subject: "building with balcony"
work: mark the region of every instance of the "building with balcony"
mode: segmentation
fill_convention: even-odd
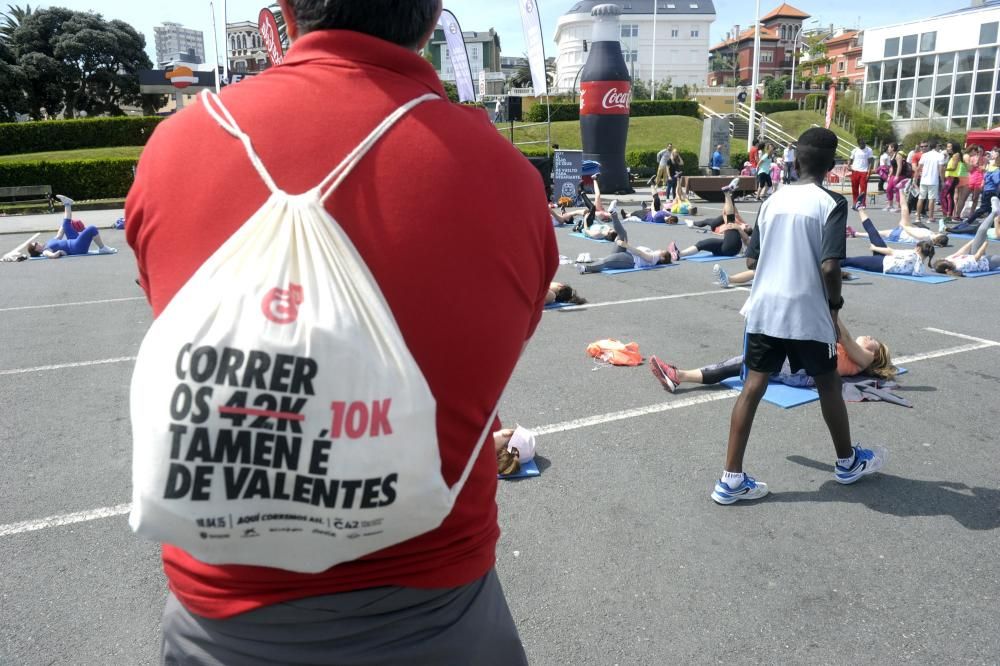
[[[622,50],[633,79],[664,81],[669,78],[672,85],[702,85],[708,72],[709,31],[717,15],[712,0],[629,0],[616,3],[623,7],[620,19]],[[604,4],[604,0],[584,0],[577,2],[558,20],[554,39],[557,45],[556,68],[556,92],[570,92],[578,89],[580,75],[589,54],[588,45],[592,38],[593,26],[591,11],[595,5]]]
[[[937,16],[866,30],[861,54],[865,69],[863,103],[872,113],[890,115],[899,134],[930,127],[956,131],[988,128],[1000,123],[1000,80],[998,76],[998,57],[1000,17],[1000,0],[977,0],[968,7]]]
[[[205,58],[204,37],[202,31],[187,28],[178,23],[164,22],[161,26],[154,26],[154,38],[157,66],[164,67],[175,62],[182,62],[190,64],[200,64],[206,62]]]
[[[227,59],[229,71],[235,74],[256,74],[268,68],[268,57],[260,36],[258,24],[252,21],[227,23],[226,30]]]
[[[788,4],[784,3],[761,17],[759,80],[792,75],[793,50],[797,47],[803,23],[810,15]],[[707,81],[710,86],[746,85],[752,81],[754,54],[755,31],[753,27],[741,31],[737,24],[725,40],[710,48],[710,72],[707,76]]]
[[[484,81],[486,95],[498,95],[504,92],[506,78],[501,62],[508,59],[501,57],[501,45],[499,37],[495,29],[491,28],[487,31],[463,31],[463,37],[469,58],[473,81],[481,88]],[[454,83],[456,79],[443,29],[438,28],[434,33],[428,45],[429,58],[442,81]]]

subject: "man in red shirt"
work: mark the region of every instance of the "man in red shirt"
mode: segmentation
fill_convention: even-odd
[[[445,482],[454,485],[537,323],[559,259],[541,181],[533,167],[497,133],[482,110],[436,101],[418,105],[385,135],[327,201],[326,208],[343,227],[372,272],[436,400],[439,443]],[[163,622],[164,663],[442,663],[525,664],[525,656],[493,567],[498,536],[495,457],[486,445],[452,511],[438,529],[315,575],[262,567],[207,564],[166,543],[161,552],[170,590]],[[282,190],[295,194],[315,187],[379,122],[406,102],[430,92],[446,97],[435,70],[417,53],[437,24],[442,0],[365,0],[283,0],[281,4],[292,46],[283,64],[225,90],[221,98]],[[199,103],[161,124],[147,144],[125,207],[129,241],[137,257],[141,283],[157,317],[194,273],[270,196],[240,142],[221,128]],[[472,217],[452,214],[501,197],[506,204]]]

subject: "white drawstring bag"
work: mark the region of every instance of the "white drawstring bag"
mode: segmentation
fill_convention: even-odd
[[[442,477],[435,418],[436,403],[371,273],[353,244],[322,204],[373,146],[411,108],[439,97],[427,94],[401,107],[373,131],[320,185],[299,196],[280,191],[256,154],[249,139],[217,97],[206,90],[201,101],[222,128],[242,141],[249,158],[272,193],[262,207],[197,270],[153,323],[139,351],[131,386],[131,415],[133,434],[133,505],[129,524],[140,535],[177,546],[206,563],[257,565],[313,574],[438,528],[448,514],[473,467],[496,414],[489,418],[456,486],[449,488]]]

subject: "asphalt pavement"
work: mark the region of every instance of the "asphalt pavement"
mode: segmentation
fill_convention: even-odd
[[[531,664],[898,663],[994,664],[1000,662],[1000,530],[1000,482],[996,463],[1000,338],[1000,311],[993,305],[1000,277],[928,285],[868,275],[846,285],[843,318],[854,335],[874,334],[908,370],[897,392],[913,402],[913,409],[882,403],[849,404],[854,439],[890,448],[886,470],[847,488],[832,482],[833,451],[816,402],[786,411],[764,402],[758,411],[747,456],[747,470],[770,485],[773,494],[758,502],[719,507],[708,498],[722,465],[734,393],[722,387],[684,386],[671,396],[654,380],[647,364],[632,369],[599,365],[584,352],[588,343],[606,337],[638,342],[641,352],[693,369],[739,353],[746,290],[713,286],[711,264],[684,262],[679,267],[612,276],[577,274],[572,265],[561,266],[556,280],[572,284],[591,304],[546,313],[510,384],[500,409],[503,421],[538,428],[539,478],[499,484],[501,536],[497,551],[498,569]],[[132,359],[151,320],[122,231],[101,231],[118,256],[0,264],[0,511],[0,664],[156,664],[165,587],[156,546],[130,534],[125,515],[131,492],[128,393]],[[692,243],[705,237],[683,226],[629,226],[631,240],[652,247]],[[558,229],[561,254],[602,256],[610,246],[570,237],[569,229]],[[867,254],[867,240],[852,239],[848,252]],[[887,212],[871,211],[883,229],[895,223]],[[3,251],[23,239],[14,234],[0,236]],[[749,219],[757,206],[739,204]],[[722,264],[739,271],[741,259]]]

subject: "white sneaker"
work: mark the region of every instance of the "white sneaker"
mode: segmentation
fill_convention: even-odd
[[[99,248],[98,253],[101,254],[115,254],[119,251],[117,249],[107,246]]]
[[[723,288],[729,288],[730,286],[729,277],[726,271],[722,268],[720,264],[714,264],[712,270],[718,284]]]
[[[70,205],[70,206],[74,204],[74,200],[70,198],[56,193],[55,198],[58,200],[64,205]]]
[[[850,468],[843,468],[837,463],[834,467],[835,479],[838,483],[846,485],[854,483],[862,477],[879,471],[888,461],[888,450],[884,447],[874,447],[867,449],[857,444],[853,448],[855,460]]]
[[[608,207],[607,212],[610,216],[612,214],[616,211],[618,204],[617,198],[616,200],[612,200]]]
[[[688,220],[685,220],[685,225],[686,223],[687,227],[692,228],[694,227],[694,221],[690,219],[686,219]]]
[[[582,253],[577,256],[576,263],[592,263],[592,258],[590,253]]]

